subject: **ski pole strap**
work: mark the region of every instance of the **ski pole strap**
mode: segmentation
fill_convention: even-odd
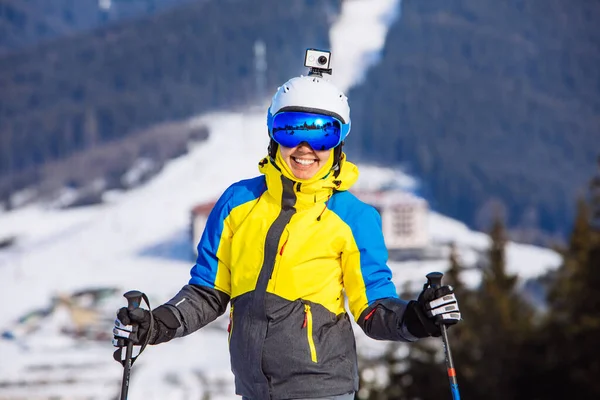
[[[154,318],[148,297],[145,293],[141,293],[141,296],[147,305],[150,316],[150,325],[145,341],[141,347],[139,353],[135,357],[131,357],[131,366],[144,350],[149,343],[150,339],[152,336],[154,328]],[[125,366],[126,360],[121,360],[122,365]]]
[[[140,351],[136,357],[137,360],[137,358],[144,350],[148,344],[152,335],[154,327],[154,318],[150,304],[148,298],[144,292],[142,295],[143,300],[146,302],[150,316],[150,325],[146,339],[140,350]],[[132,359],[132,365],[133,363],[134,359],[133,361]]]

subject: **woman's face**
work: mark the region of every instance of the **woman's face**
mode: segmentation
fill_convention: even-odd
[[[305,142],[303,142],[297,146],[292,148],[281,146],[279,146],[283,160],[287,163],[295,177],[304,180],[312,178],[322,167],[328,161],[331,154],[331,150],[315,151]]]

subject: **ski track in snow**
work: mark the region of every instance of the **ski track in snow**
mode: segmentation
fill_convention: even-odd
[[[224,112],[207,114],[191,119],[189,124],[207,124],[211,130],[209,139],[191,149],[189,154],[169,162],[161,173],[151,181],[125,194],[111,193],[106,204],[66,211],[47,210],[38,205],[0,214],[0,235],[18,235],[17,245],[6,251],[0,251],[0,332],[10,328],[20,316],[34,309],[48,307],[50,299],[59,294],[92,287],[117,287],[121,292],[136,289],[147,292],[153,308],[165,302],[187,283],[192,260],[184,261],[185,255],[173,258],[168,250],[160,257],[152,257],[152,249],[173,247],[173,240],[184,238],[188,229],[190,210],[196,203],[216,199],[232,182],[258,175],[257,163],[265,155],[268,142],[265,124],[265,112]],[[61,313],[54,313],[40,330],[21,340],[0,340],[0,382],[22,382],[21,386],[0,386],[0,398],[25,397],[48,398],[52,395],[68,398],[113,399],[120,390],[122,367],[112,360],[112,346],[109,339],[103,344],[77,342],[59,333]],[[235,399],[227,345],[227,313],[201,331],[163,346],[150,346],[133,367],[129,393],[129,399],[197,399],[210,390],[212,400]],[[376,61],[384,42],[387,29],[399,12],[399,1],[344,1],[341,15],[331,29],[333,80],[344,91],[364,77],[365,60]],[[473,264],[478,250],[484,250],[489,243],[486,235],[470,231],[465,225],[433,212],[429,219],[432,240],[441,242],[456,241],[464,263]],[[559,257],[553,252],[531,246],[510,244],[507,255],[509,270],[523,277],[535,276],[559,263]],[[422,285],[426,272],[447,269],[446,261],[411,261],[391,264],[398,287],[409,281],[415,289]],[[363,165],[358,185],[364,188],[375,188],[391,181],[411,191],[417,184],[415,180],[397,171]],[[381,351],[386,344],[368,339],[354,325],[360,349],[366,353]],[[477,284],[478,274],[469,272],[466,279],[473,285]],[[109,305],[115,310],[126,302],[121,299]],[[85,385],[67,383],[74,377]],[[106,320],[106,331],[110,332],[113,323]]]

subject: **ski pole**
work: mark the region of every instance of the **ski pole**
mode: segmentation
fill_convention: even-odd
[[[446,365],[450,384],[450,389],[453,400],[460,400],[460,397],[457,379],[448,338],[446,325],[441,322],[440,326],[444,348]],[[426,277],[430,286],[434,289],[439,288],[441,285],[443,274],[439,272],[430,272]]]
[[[128,392],[130,376],[130,372],[132,364],[132,357],[133,343],[129,339],[126,346],[126,357],[123,364],[124,368],[123,375],[120,400],[126,400]],[[128,310],[132,311],[140,306],[141,299],[145,295],[141,292],[136,290],[125,292],[124,296],[128,302]]]

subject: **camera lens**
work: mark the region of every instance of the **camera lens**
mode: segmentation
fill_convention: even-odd
[[[323,56],[320,56],[317,61],[321,65],[323,65],[327,63],[327,57]]]

